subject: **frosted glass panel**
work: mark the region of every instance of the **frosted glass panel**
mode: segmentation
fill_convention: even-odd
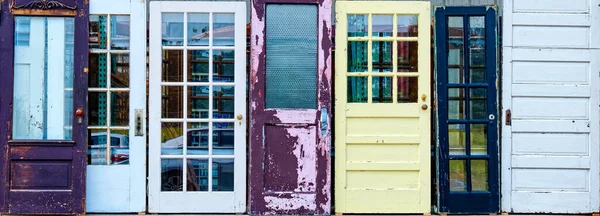
[[[13,129],[13,139],[70,140],[72,136],[73,99],[72,94],[73,89],[74,33],[74,18],[46,17],[25,17],[19,16],[15,18],[16,29],[29,28],[29,33],[28,43],[18,42],[18,36],[19,32],[15,32],[15,49],[14,60]]]
[[[312,109],[316,108],[317,68],[317,5],[311,5],[279,4],[268,4],[266,12],[266,108],[301,108]]]

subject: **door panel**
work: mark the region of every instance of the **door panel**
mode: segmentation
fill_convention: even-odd
[[[163,29],[150,32],[150,75],[149,114],[150,126],[149,211],[165,213],[240,213],[246,211],[246,120],[244,116],[246,112],[245,29],[245,2],[170,2],[152,1],[150,7],[150,25],[152,29]]]
[[[77,214],[84,213],[85,187],[85,148],[87,119],[84,114],[86,110],[87,62],[76,59],[87,59],[87,31],[88,5],[82,1],[38,2],[40,1],[2,1],[2,17],[0,17],[0,47],[0,73],[3,78],[0,105],[0,120],[7,123],[0,131],[0,158],[1,162],[0,213],[5,214]],[[63,17],[52,17],[59,14]]]
[[[430,102],[430,2],[423,2],[337,1],[336,6],[336,86],[336,195],[336,212],[345,213],[425,213],[430,211]]]
[[[250,214],[328,214],[330,210],[330,157],[331,77],[331,3],[327,1],[252,1],[251,66],[250,101],[252,105],[250,123]]]

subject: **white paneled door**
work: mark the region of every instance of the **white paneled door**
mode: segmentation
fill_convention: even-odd
[[[149,137],[149,211],[155,213],[240,213],[246,211],[246,61],[245,55],[246,42],[246,2],[179,2],[153,1],[150,5],[150,44]]]
[[[89,78],[88,97],[88,157],[86,195],[86,211],[103,213],[138,212],[146,212],[146,132],[145,128],[146,98],[146,0],[90,0],[89,34],[89,67],[88,74]]]

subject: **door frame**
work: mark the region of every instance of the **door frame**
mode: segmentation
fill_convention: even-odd
[[[0,182],[0,213],[13,214],[82,214],[85,210],[85,184],[86,174],[85,170],[87,153],[87,114],[87,108],[88,60],[88,2],[78,0],[62,1],[53,7],[43,7],[53,2],[46,3],[39,0],[15,1],[0,1],[0,42],[0,73],[2,77],[0,84],[4,89],[0,92],[0,98],[6,98],[0,101],[0,122],[5,122],[0,130]],[[85,111],[80,118],[82,122],[78,124],[78,117],[72,117],[72,140],[12,140],[13,95],[14,83],[14,44],[15,16],[70,17],[74,18],[74,33],[73,92],[73,115],[79,109]],[[23,160],[69,160],[71,164],[70,178],[68,182],[73,190],[49,190],[45,192],[33,193],[36,191],[15,191],[10,189],[11,179],[9,164],[14,160]],[[12,198],[17,199],[17,203],[11,203]],[[48,154],[49,150],[55,153]],[[51,199],[55,202],[47,202]],[[39,4],[31,4],[35,2]]]
[[[439,212],[464,213],[494,213],[499,211],[500,204],[499,200],[500,194],[499,174],[500,170],[499,155],[499,115],[498,111],[500,88],[496,86],[498,74],[498,51],[496,9],[492,7],[444,7],[436,8],[435,16],[436,20],[436,51],[437,59],[436,66],[437,79],[436,91],[438,108],[436,111],[438,119],[438,144],[437,155],[438,175],[436,179],[439,185],[438,190]],[[496,164],[495,169],[488,169],[488,175],[490,202],[488,203],[481,199],[458,200],[451,197],[449,180],[444,182],[441,178],[449,178],[449,162],[448,129],[447,78],[448,57],[447,50],[447,20],[447,16],[465,16],[463,26],[465,34],[463,41],[468,46],[468,16],[485,16],[486,76],[487,85],[476,85],[480,87],[488,87],[487,94],[487,103],[488,113],[495,113],[495,118],[488,123],[488,139],[488,167],[495,167],[489,164]],[[465,48],[464,55],[464,62],[468,61],[469,51]],[[455,193],[459,195],[476,194],[484,195],[484,193],[469,192],[465,193]],[[470,169],[470,163],[467,159],[465,170]],[[483,206],[487,206],[488,211],[481,211]],[[468,67],[461,75],[466,77]],[[490,86],[495,87],[496,91],[489,91]],[[468,189],[470,180],[467,174],[467,187]],[[494,148],[490,148],[490,143],[494,144]],[[465,106],[469,106],[467,98]],[[473,85],[469,83],[462,86]],[[468,92],[465,97],[469,98]],[[489,140],[496,140],[493,142],[489,142]]]
[[[175,1],[151,1],[149,13],[150,21],[150,29],[156,29],[150,32],[150,42],[149,46],[150,58],[149,89],[149,141],[148,212],[165,213],[242,213],[246,211],[246,119],[242,116],[246,114],[246,28],[246,2],[197,2]],[[234,192],[195,192],[191,193],[173,192],[161,192],[160,184],[161,180],[161,136],[161,95],[162,43],[161,27],[162,13],[235,13],[235,46],[233,50],[235,50],[235,113],[243,117],[235,119],[215,120],[223,122],[234,122],[235,127],[234,168]],[[189,207],[189,203],[181,202],[181,200],[192,200],[196,203],[206,203],[205,207]],[[174,199],[167,203],[160,198],[166,195],[176,194],[180,200]],[[187,40],[183,40],[184,46],[164,46],[180,50],[187,50]],[[183,33],[185,39],[187,31],[187,16],[184,15],[184,21]],[[183,106],[183,122],[187,121],[187,106]],[[187,66],[187,53],[183,52],[183,63]],[[197,194],[211,194],[212,197],[198,197]],[[219,49],[220,47],[210,44],[210,48]],[[213,167],[209,166],[210,174]],[[188,98],[183,98],[185,104]],[[213,102],[209,99],[210,107]],[[235,193],[229,197],[228,193]],[[185,75],[182,80],[187,80]],[[214,205],[218,202],[222,205]],[[187,139],[185,134],[183,140]]]

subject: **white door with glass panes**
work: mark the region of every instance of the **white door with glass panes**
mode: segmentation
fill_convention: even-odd
[[[114,213],[123,212],[145,212],[146,202],[146,132],[145,128],[146,84],[146,5],[144,0],[139,1],[119,0],[90,0],[89,32],[89,44],[90,52],[89,56],[88,131],[88,157],[86,193],[86,212]]]
[[[246,42],[246,2],[176,2],[154,1],[150,3],[150,25],[149,144],[149,211],[165,213],[230,213],[246,211],[246,61],[245,55]]]

